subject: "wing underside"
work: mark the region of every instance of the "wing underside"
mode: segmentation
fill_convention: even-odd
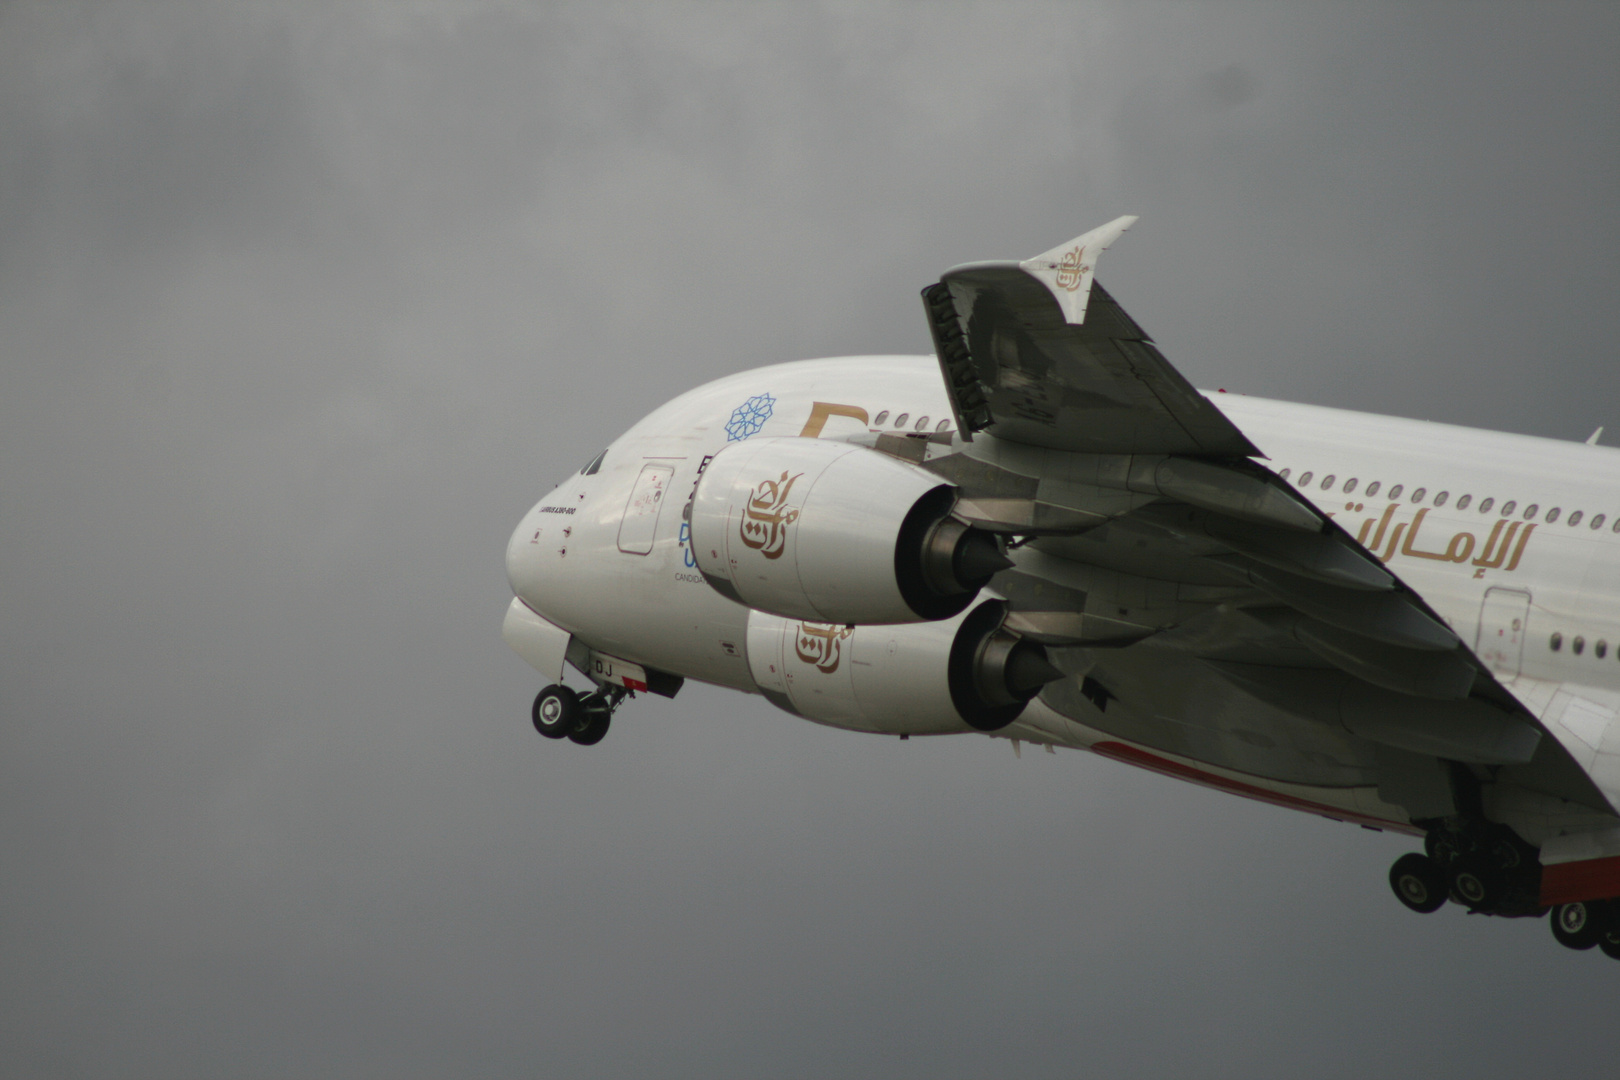
[[[925,307],[962,439],[952,444],[880,440],[959,486],[959,514],[974,524],[1021,538],[1016,563],[992,584],[1009,601],[1009,627],[1043,642],[1073,678],[1051,684],[1041,697],[1050,708],[1091,728],[1201,762],[1280,782],[1330,787],[1372,787],[1416,821],[1466,812],[1486,781],[1604,814],[1612,811],[1589,777],[1415,591],[1260,463],[1261,450],[1174,369],[1139,326],[1092,277],[1096,254],[1133,219],[1122,219],[1034,260],[961,265],[922,291]]]

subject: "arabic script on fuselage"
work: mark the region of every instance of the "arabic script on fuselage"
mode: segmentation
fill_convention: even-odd
[[[803,474],[790,475],[784,471],[778,479],[762,481],[754,490],[745,507],[745,513],[740,525],[740,538],[747,547],[757,550],[767,559],[779,559],[785,551],[787,527],[798,519],[800,511],[786,506],[789,494],[794,484]]]
[[[1538,525],[1500,519],[1494,522],[1482,545],[1472,531],[1458,531],[1451,536],[1442,550],[1426,550],[1418,546],[1418,536],[1430,512],[1430,508],[1419,509],[1411,522],[1393,522],[1400,505],[1391,503],[1379,518],[1367,518],[1362,522],[1356,539],[1387,564],[1396,554],[1415,558],[1460,564],[1467,563],[1476,568],[1475,576],[1482,576],[1486,570],[1514,571],[1518,568],[1530,536]],[[1360,504],[1349,504],[1346,510],[1361,510]]]

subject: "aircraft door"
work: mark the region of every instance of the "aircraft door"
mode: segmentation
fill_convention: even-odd
[[[1487,589],[1482,604],[1475,650],[1480,659],[1496,674],[1515,678],[1520,672],[1531,596],[1528,591],[1496,587]]]
[[[619,551],[630,554],[645,555],[652,551],[662,508],[674,470],[672,464],[650,463],[644,465],[633,487],[626,505],[617,540]]]

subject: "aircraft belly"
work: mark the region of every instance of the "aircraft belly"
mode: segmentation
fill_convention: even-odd
[[[1186,663],[1176,665],[1176,677],[1165,678],[1164,669],[1151,657],[1127,657],[1124,649],[1110,657],[1105,671],[1096,672],[1111,693],[1101,710],[1079,680],[1072,679],[1047,687],[1040,700],[1059,714],[1112,736],[1254,777],[1310,786],[1340,787],[1377,785],[1372,745],[1320,723],[1295,717],[1253,699],[1217,676]]]
[[[1036,699],[1019,719],[997,736],[1082,749],[1176,779],[1279,806],[1375,828],[1420,835],[1422,831],[1412,826],[1403,810],[1381,799],[1376,786],[1363,781],[1353,784],[1317,784],[1280,779],[1233,768],[1131,738],[1060,713],[1042,699]]]

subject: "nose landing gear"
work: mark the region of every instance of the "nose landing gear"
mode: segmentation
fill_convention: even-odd
[[[581,745],[594,745],[606,735],[614,711],[628,692],[623,687],[606,686],[583,697],[562,684],[553,684],[542,689],[534,700],[531,712],[534,727],[543,736],[553,739],[567,739]]]

